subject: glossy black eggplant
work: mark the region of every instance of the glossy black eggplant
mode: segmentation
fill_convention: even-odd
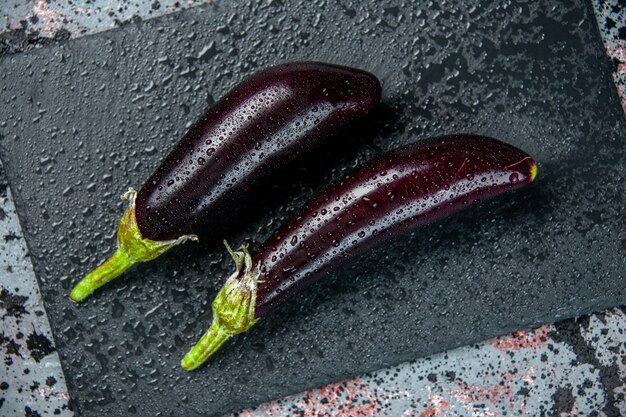
[[[318,279],[326,272],[341,265],[351,257],[378,243],[404,232],[452,214],[480,201],[523,186],[533,181],[536,175],[536,164],[528,154],[512,146],[495,139],[472,135],[456,135],[432,139],[402,148],[379,157],[353,172],[321,193],[307,204],[299,213],[280,228],[251,256],[245,247],[231,253],[236,263],[236,270],[213,301],[213,323],[201,340],[183,359],[181,364],[184,369],[194,369],[203,363],[228,337],[246,330],[261,316],[291,294]]]
[[[114,255],[75,286],[70,296],[73,301],[81,301],[96,289],[117,276],[134,263],[152,260],[173,246],[189,239],[198,239],[190,234],[198,224],[207,222],[213,213],[222,212],[231,205],[260,178],[321,143],[331,134],[369,113],[380,99],[381,87],[376,77],[364,71],[335,65],[311,62],[301,62],[279,65],[255,74],[238,85],[219,101],[188,131],[138,192],[131,189],[125,196],[132,202],[118,225],[118,248]]]

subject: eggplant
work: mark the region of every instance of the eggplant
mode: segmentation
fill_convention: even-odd
[[[98,288],[118,276],[136,262],[145,262],[156,258],[172,247],[188,240],[197,240],[197,236],[190,234],[199,224],[206,224],[217,213],[224,213],[262,177],[322,143],[330,134],[367,115],[380,100],[381,86],[376,76],[362,70],[317,62],[297,62],[275,66],[251,76],[235,87],[202,116],[182,138],[137,193],[133,188],[123,197],[131,201],[119,224],[117,234],[118,246],[114,255],[88,275],[73,288],[70,297],[73,301],[80,302]]]
[[[247,330],[262,316],[291,295],[317,280],[325,273],[344,264],[347,260],[373,246],[405,232],[450,215],[481,201],[528,184],[535,179],[537,168],[533,159],[523,151],[496,139],[473,135],[453,135],[431,139],[404,147],[383,155],[357,169],[316,196],[294,217],[289,220],[264,242],[254,255],[250,255],[245,245],[235,252],[226,246],[235,261],[236,269],[213,300],[213,322],[201,339],[182,359],[181,366],[188,371],[197,368],[231,336]]]

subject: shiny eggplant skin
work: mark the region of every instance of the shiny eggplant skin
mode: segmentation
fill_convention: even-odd
[[[345,263],[348,259],[372,246],[407,231],[452,214],[480,201],[523,186],[534,180],[537,169],[534,160],[523,151],[495,139],[473,135],[455,135],[427,140],[384,154],[359,168],[323,191],[265,241],[255,254],[251,254],[245,245],[235,252],[227,245],[236,265],[236,269],[218,293],[212,303],[213,320],[207,331],[181,360],[182,369],[190,370],[197,369],[231,336],[247,331],[265,313],[292,294],[320,278],[322,274]]]
[[[532,158],[523,151],[495,139],[472,135],[458,135],[432,139],[402,148],[377,158],[331,186],[307,204],[301,212],[290,220],[267,240],[252,257],[252,270],[260,271],[258,289],[256,296],[255,317],[260,316],[295,291],[319,278],[321,274],[342,264],[352,256],[389,238],[452,214],[475,203],[530,183],[536,174],[536,165]]]
[[[174,239],[188,233],[215,213],[233,204],[236,198],[249,190],[254,181],[319,144],[331,134],[369,113],[380,99],[381,87],[376,77],[364,71],[335,65],[312,62],[299,62],[275,66],[251,76],[235,87],[212,107],[182,138],[140,190],[136,200],[136,215],[138,227],[144,239],[159,241]]]
[[[199,239],[191,231],[197,226],[220,220],[259,179],[326,140],[332,134],[370,112],[380,99],[381,87],[376,77],[362,70],[315,62],[298,62],[275,66],[251,76],[235,87],[191,127],[138,192],[131,188],[122,196],[131,202],[117,225],[117,251],[75,285],[70,294],[71,301],[81,302],[96,290],[117,277],[134,264],[154,260],[173,247],[186,241]]]

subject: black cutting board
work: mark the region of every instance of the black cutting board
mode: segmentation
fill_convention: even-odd
[[[82,415],[215,415],[350,376],[536,324],[614,306],[626,302],[624,274],[624,207],[625,125],[592,14],[586,5],[567,2],[452,2],[255,1],[220,2],[24,54],[5,56],[0,63],[0,118],[1,150],[72,394]],[[336,137],[330,146],[274,177],[228,227],[206,229],[200,245],[186,244],[153,263],[137,267],[78,307],[69,303],[69,287],[113,250],[115,225],[125,206],[118,198],[129,186],[139,187],[192,121],[243,77],[272,64],[301,59],[335,62],[364,68],[378,75],[384,84],[383,105],[377,116],[358,130]],[[263,319],[247,334],[233,339],[200,370],[190,374],[179,369],[179,359],[210,324],[210,302],[234,266],[219,243],[225,237],[234,245],[247,239],[253,249],[322,184],[379,152],[432,135],[464,131],[499,137],[533,154],[539,163],[539,178],[531,187],[398,239],[358,259]]]

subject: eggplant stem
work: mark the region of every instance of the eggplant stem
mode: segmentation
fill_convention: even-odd
[[[227,249],[235,261],[236,269],[217,294],[212,304],[213,314],[213,321],[208,329],[202,337],[181,360],[181,367],[186,370],[194,370],[200,366],[230,337],[248,330],[258,319],[254,316],[255,309],[258,279],[261,274],[257,271],[252,273],[252,263],[251,256],[243,244],[239,250],[234,251],[224,242]]]
[[[189,371],[197,368],[201,365],[215,352],[216,352],[223,343],[233,335],[217,321],[213,321],[209,328],[193,348],[185,355],[181,361],[181,367],[184,369]]]
[[[131,266],[138,262],[146,262],[154,259],[161,255],[172,247],[189,240],[198,241],[197,235],[185,235],[176,239],[161,241],[155,241],[143,238],[137,224],[135,212],[135,201],[137,192],[131,187],[121,198],[124,200],[128,199],[130,204],[118,224],[117,237],[117,248],[114,254],[97,268],[82,279],[73,289],[70,295],[71,300],[77,302],[82,301],[97,289],[120,275]]]
[[[72,290],[70,296],[71,300],[75,302],[79,302],[83,300],[97,289],[118,276],[136,262],[130,259],[124,251],[118,248],[112,256],[82,279]]]

